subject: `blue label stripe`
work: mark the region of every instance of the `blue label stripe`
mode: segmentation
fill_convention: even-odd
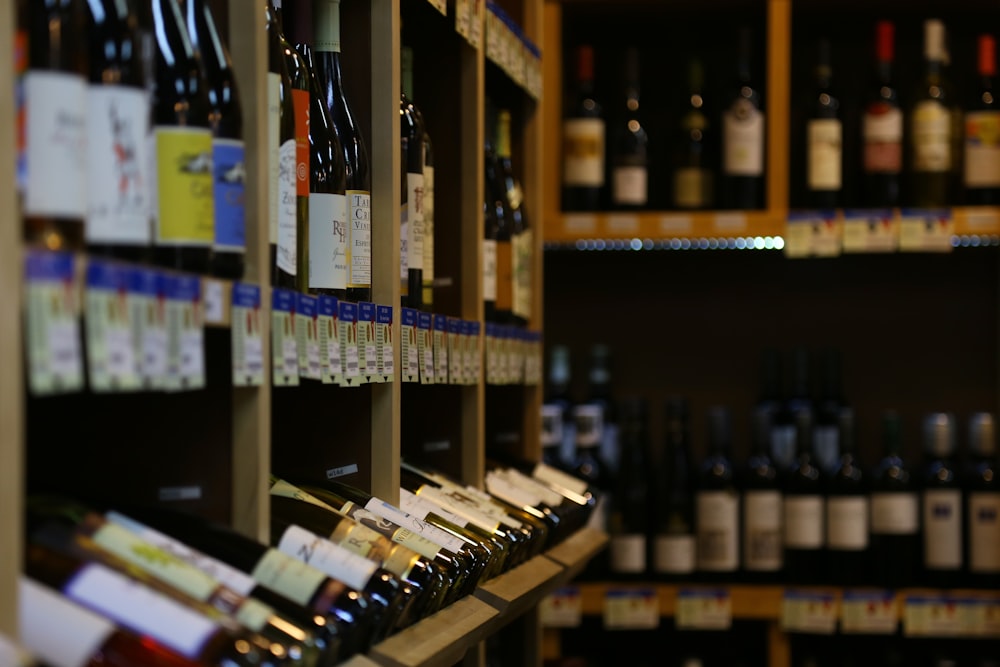
[[[380,324],[391,324],[393,320],[393,307],[384,305],[376,305],[376,322]]]
[[[338,313],[338,299],[334,297],[323,295],[318,297],[318,312],[322,315],[336,318]]]
[[[375,305],[370,302],[361,302],[357,304],[358,306],[358,322],[375,322]]]
[[[248,308],[259,308],[261,303],[261,288],[257,285],[237,282],[233,285],[232,294],[232,306]]]
[[[25,277],[30,282],[53,281],[65,281],[72,280],[74,276],[74,256],[70,253],[57,253],[41,251],[31,251],[26,255],[25,270]]]

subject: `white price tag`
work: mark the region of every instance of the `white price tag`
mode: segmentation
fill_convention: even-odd
[[[321,369],[321,381],[325,384],[340,384],[343,372],[341,358],[341,348],[338,327],[338,300],[332,297],[321,295],[318,299],[317,309],[318,315],[319,350]]]
[[[726,630],[731,627],[732,621],[731,598],[727,589],[679,589],[677,603],[676,625],[680,629],[716,630]]]
[[[233,370],[232,380],[234,386],[259,386],[263,384],[264,374],[263,342],[261,328],[261,291],[259,286],[240,283],[235,283],[232,290],[231,319],[232,362]]]
[[[128,270],[113,263],[94,259],[88,264],[86,282],[86,312],[85,316],[86,344],[90,387],[98,392],[135,390],[141,387],[141,378],[133,340],[132,310],[127,297]]]
[[[603,618],[604,628],[610,630],[652,629],[659,627],[659,604],[655,589],[612,589],[607,591],[604,599]]]
[[[577,587],[566,587],[558,589],[543,599],[539,608],[539,612],[542,625],[546,627],[563,628],[571,628],[578,627],[582,621],[582,599]]]
[[[894,252],[898,249],[900,224],[892,209],[873,209],[871,210],[846,210],[844,214],[843,231],[843,253],[885,253]]]
[[[41,395],[77,391],[83,388],[84,380],[78,315],[77,290],[74,260],[72,254],[39,252],[28,252],[25,265],[26,319],[25,347],[28,355],[29,383],[32,394]]]
[[[857,634],[894,634],[898,625],[899,616],[895,595],[890,591],[864,591],[844,590],[841,606],[841,632]]]
[[[297,386],[299,382],[298,351],[293,313],[295,309],[296,293],[281,289],[273,289],[272,294],[272,325],[271,330],[272,352],[272,381],[275,387],[286,386]]]
[[[954,220],[950,209],[903,209],[901,213],[899,243],[899,250],[914,252],[951,252],[953,248],[952,241],[954,234]]]
[[[204,313],[205,323],[211,325],[220,325],[225,324],[225,311],[224,288],[223,284],[218,280],[205,279],[202,286],[204,301]]]
[[[801,632],[813,634],[832,634],[836,631],[838,616],[838,599],[833,593],[789,589],[785,591],[782,603],[782,628],[788,632]]]
[[[204,388],[205,380],[203,323],[201,307],[200,279],[194,276],[168,275],[166,285],[167,363],[166,390],[190,390]]]
[[[343,374],[341,378],[341,386],[359,386],[361,382],[360,356],[358,346],[358,304],[341,301],[338,304],[338,331],[340,338],[340,353],[343,364]]]

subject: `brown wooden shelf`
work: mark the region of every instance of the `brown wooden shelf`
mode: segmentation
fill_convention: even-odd
[[[562,564],[565,570],[562,582],[568,581],[577,575],[596,554],[607,547],[610,538],[606,533],[589,527],[585,527],[560,544],[547,551],[545,555],[556,562]]]
[[[558,585],[564,570],[562,565],[543,556],[536,556],[515,568],[484,583],[476,589],[475,597],[490,605],[506,617],[516,616],[539,602],[544,596]]]

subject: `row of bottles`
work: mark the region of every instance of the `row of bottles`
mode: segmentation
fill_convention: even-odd
[[[433,470],[405,462],[401,474],[401,500],[397,507],[347,484],[328,480],[288,480],[272,477],[270,484],[271,518],[269,544],[263,544],[199,517],[160,507],[124,503],[105,495],[76,500],[55,494],[30,494],[26,504],[25,572],[19,590],[20,642],[52,667],[86,664],[116,665],[333,665],[471,593],[479,585],[555,545],[587,521],[594,497],[584,483],[543,466],[491,464],[485,491],[464,485]],[[53,636],[54,626],[74,630]]]

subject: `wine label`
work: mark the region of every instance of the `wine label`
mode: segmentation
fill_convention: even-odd
[[[215,238],[214,223],[214,195],[212,161],[213,153],[211,131],[206,128],[166,126],[155,126],[153,134],[155,157],[155,178],[151,193],[151,202],[158,245],[211,246]]]
[[[347,201],[344,195],[317,193],[309,194],[309,284],[311,288],[322,289],[345,289],[347,285],[346,241],[347,223]]]
[[[18,618],[21,643],[36,656],[48,664],[60,667],[86,667],[116,630],[114,624],[97,614],[68,600],[64,596],[22,575],[18,585]],[[53,628],[59,628],[59,641],[53,641]],[[5,656],[0,645],[0,663]]]
[[[809,121],[807,125],[808,167],[807,182],[810,190],[831,191],[840,190],[842,185],[842,123],[835,119],[815,119]]]
[[[478,504],[463,495],[461,501],[457,498],[438,489],[424,485],[418,491],[418,496],[435,504],[463,518],[461,525],[470,523],[488,532],[493,533],[499,529],[501,523],[498,519],[487,514],[479,509]]]
[[[327,580],[327,576],[321,571],[274,548],[268,550],[255,566],[251,574],[252,578],[265,587],[275,591],[303,606],[310,607],[313,598],[319,589]]]
[[[370,192],[358,190],[348,190],[346,194],[348,231],[349,236],[346,246],[347,284],[348,288],[367,288],[371,286],[371,209]]]
[[[490,472],[491,474],[502,477],[511,483],[536,495],[546,504],[552,507],[558,507],[566,498],[561,495],[545,484],[522,473],[518,470],[511,468],[506,470]]]
[[[291,94],[294,113],[295,151],[295,168],[296,196],[305,198],[309,198],[310,174],[310,143],[309,139],[310,123],[310,91],[293,88]]]
[[[700,570],[721,571],[732,571],[738,567],[738,526],[739,498],[735,493],[724,491],[699,491],[696,496],[697,563]]]
[[[965,119],[965,144],[964,179],[966,187],[973,188],[1000,187],[1000,113],[985,111],[967,112]]]
[[[876,534],[905,535],[917,534],[919,525],[918,499],[915,493],[894,493],[876,492],[871,494],[871,533]]]
[[[496,272],[496,310],[501,311],[511,311],[513,306],[513,267],[512,246],[510,241],[497,241],[496,246],[497,251]]]
[[[902,169],[903,114],[899,108],[880,103],[869,107],[863,117],[863,138],[864,142],[863,157],[864,171],[870,173],[898,174]]]
[[[434,559],[440,551],[440,545],[419,534],[419,531],[411,530],[380,514],[349,501],[341,509],[339,513],[352,519],[362,525],[381,534],[395,543],[400,544],[413,551],[429,559]]]
[[[776,571],[781,569],[783,562],[783,536],[782,527],[783,509],[781,492],[774,490],[749,490],[744,494],[743,503],[744,537],[743,552],[745,569],[756,571]]]
[[[465,527],[471,523],[463,517],[448,510],[447,508],[419,497],[408,490],[400,488],[400,508],[407,512],[424,520],[431,514],[435,515],[451,523],[461,527]],[[492,532],[491,528],[488,532]]]
[[[611,559],[611,569],[615,572],[621,573],[638,574],[646,571],[646,539],[644,534],[623,534],[613,536],[610,543]]]
[[[848,497],[829,496],[827,500],[827,545],[830,550],[851,551],[862,551],[868,548],[869,538],[869,509],[868,498],[864,496]]]
[[[516,507],[532,507],[540,505],[543,502],[539,496],[523,488],[517,486],[505,479],[493,474],[487,474],[485,480],[485,484],[489,494],[507,503]]]
[[[278,158],[279,166],[278,186],[277,247],[277,264],[279,269],[292,276],[297,275],[297,222],[296,171],[296,140],[290,139],[280,145]]]
[[[613,170],[612,178],[613,198],[615,204],[641,206],[647,204],[648,194],[648,169],[644,166],[616,166]]]
[[[65,72],[29,70],[22,79],[25,108],[26,174],[24,198],[24,215],[29,216],[48,216],[83,220],[87,215],[88,125],[87,119],[88,103],[87,85],[83,77]]]
[[[83,567],[63,588],[63,593],[70,599],[137,633],[149,636],[165,646],[190,659],[196,659],[207,641],[220,630],[219,626],[208,618],[181,603],[167,597],[125,576],[96,563],[92,563]]]
[[[409,247],[411,240],[411,235],[409,219],[411,214],[407,202],[403,202],[400,208],[399,216],[400,224],[400,276],[402,288],[402,296],[408,296],[408,290]]]
[[[321,369],[321,381],[325,384],[340,384],[343,373],[338,328],[338,300],[334,297],[320,295],[318,301],[318,323]]]
[[[753,176],[763,176],[764,164],[764,114],[747,99],[739,98],[723,115],[724,172],[728,175]]]
[[[215,212],[215,235],[214,250],[232,253],[244,253],[246,248],[245,231],[245,189],[246,175],[244,142],[232,139],[214,138],[213,143],[213,157]]]
[[[970,571],[977,573],[1000,573],[1000,493],[970,492],[968,501],[969,543],[970,547],[969,560]]]
[[[824,539],[824,500],[822,496],[785,496],[783,500],[784,505],[785,547],[800,549],[819,549],[823,547]]]
[[[423,270],[424,236],[424,173],[411,173],[407,172],[408,202],[408,269]]]
[[[696,543],[694,535],[657,535],[654,545],[654,567],[656,572],[664,574],[689,574],[695,571],[696,557]]]
[[[395,373],[394,352],[392,334],[393,306],[376,305],[376,344],[378,351],[377,376],[379,382],[393,382]]]
[[[462,551],[465,547],[464,541],[437,527],[378,498],[373,497],[365,505],[366,510],[378,516],[393,522],[399,526],[411,530],[437,545],[454,553]]]
[[[483,300],[495,302],[497,298],[497,242],[493,239],[484,239],[482,243],[483,253]]]
[[[681,167],[674,171],[673,183],[674,201],[675,205],[682,208],[704,208],[710,206],[712,201],[712,173],[706,169],[694,167]]]
[[[364,589],[378,568],[377,564],[347,547],[334,543],[300,527],[292,525],[282,534],[277,547],[281,552],[303,562],[359,591]]]
[[[403,579],[407,577],[413,564],[419,557],[413,551],[395,546],[391,540],[372,528],[349,519],[344,519],[334,530],[328,539],[333,543],[338,544],[350,551],[369,560],[379,564],[384,568]]]
[[[296,294],[295,328],[296,344],[298,354],[297,362],[299,377],[307,379],[320,380],[322,376],[318,327],[317,298],[302,294]]]
[[[532,472],[532,476],[556,487],[565,489],[581,496],[587,492],[588,485],[585,481],[571,475],[563,472],[547,464],[540,462],[534,468]]]
[[[962,523],[961,510],[962,504],[961,491],[956,489],[941,489],[923,491],[922,513],[924,538],[924,564],[926,568],[943,569],[959,569],[962,564]]]
[[[448,384],[449,380],[449,353],[447,343],[447,317],[443,315],[434,315],[433,320],[433,351],[435,363],[435,371],[434,375],[436,384]]]
[[[424,185],[423,204],[423,257],[422,264],[424,285],[432,284],[434,279],[434,167],[425,164],[423,172]]]
[[[914,166],[916,171],[937,172],[949,171],[952,161],[951,150],[951,116],[949,110],[937,101],[924,100],[914,107],[913,116]]]
[[[97,84],[88,86],[86,118],[87,163],[86,178],[88,211],[85,232],[87,243],[149,245],[151,238],[149,196],[150,178],[148,172],[150,166],[148,134],[150,114],[149,99],[143,89],[112,85]]]
[[[338,510],[311,494],[281,479],[272,476],[271,482],[270,495],[275,496],[296,499],[328,511],[337,512]]]
[[[297,386],[299,382],[298,349],[297,338],[295,334],[295,320],[292,314],[294,309],[296,297],[294,292],[275,288],[272,292],[272,325],[271,330],[272,352],[272,379],[274,386]]]
[[[530,319],[532,312],[532,287],[534,244],[533,234],[532,230],[528,229],[522,231],[518,236],[518,241],[515,251],[514,285],[515,289],[513,309],[515,314],[526,320]]]
[[[270,245],[276,245],[278,241],[280,190],[279,192],[280,174],[280,118],[281,110],[280,106],[281,78],[279,73],[268,72],[266,81],[267,95],[267,125],[269,176],[268,182],[269,192],[269,215],[268,219],[269,241]]]
[[[605,123],[602,119],[586,118],[564,119],[563,126],[563,185],[573,187],[600,187],[604,185],[605,165]]]

